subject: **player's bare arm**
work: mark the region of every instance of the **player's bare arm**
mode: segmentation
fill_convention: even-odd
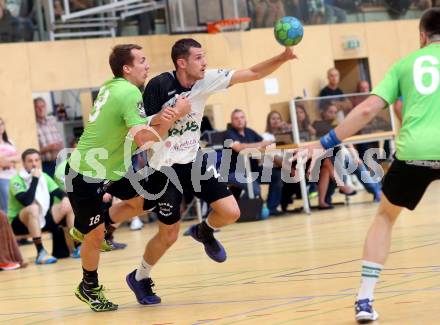
[[[241,83],[258,80],[265,77],[269,75],[276,70],[283,64],[289,61],[298,58],[294,52],[293,47],[287,47],[282,53],[269,59],[259,63],[249,68],[235,71],[231,79],[230,85]]]
[[[333,131],[336,137],[337,144],[338,144],[347,138],[355,134],[370,122],[387,104],[383,99],[375,95],[371,95],[352,110],[347,116]],[[317,142],[305,144],[302,148],[307,149],[309,158],[315,150],[323,150],[322,140]],[[328,137],[327,135],[322,138]]]

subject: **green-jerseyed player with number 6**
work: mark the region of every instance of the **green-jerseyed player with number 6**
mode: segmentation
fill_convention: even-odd
[[[379,112],[402,96],[404,105],[402,127],[397,138],[397,148],[395,159],[384,178],[383,195],[377,214],[368,232],[364,246],[362,262],[362,278],[355,305],[355,318],[360,323],[366,323],[376,320],[379,316],[372,307],[374,289],[389,252],[392,228],[403,207],[412,210],[417,206],[429,184],[433,181],[440,179],[440,8],[433,8],[426,11],[421,18],[419,27],[421,48],[405,57],[392,66],[384,78],[373,90],[371,95],[354,109],[339,126],[320,139],[320,143],[309,145],[300,149],[310,157],[317,157],[323,150],[332,148],[364,127]]]

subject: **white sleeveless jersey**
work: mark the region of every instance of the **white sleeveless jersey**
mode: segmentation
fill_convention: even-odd
[[[224,90],[230,85],[231,78],[234,72],[229,70],[217,69],[210,69],[205,72],[205,77],[195,83],[193,87],[188,91],[177,94],[187,96],[191,104],[191,112],[187,115],[176,122],[168,132],[168,137],[161,141],[154,144],[148,151],[148,162],[151,167],[158,170],[163,166],[170,166],[174,164],[183,164],[193,162],[195,159],[199,148],[200,132],[201,123],[206,102],[209,96],[214,93]],[[176,100],[177,92],[176,96],[168,100],[161,108],[169,106],[174,107]]]

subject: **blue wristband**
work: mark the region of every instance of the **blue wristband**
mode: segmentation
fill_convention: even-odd
[[[335,132],[333,128],[332,130],[325,135],[320,138],[320,142],[324,149],[330,149],[340,144],[341,142],[337,137]]]

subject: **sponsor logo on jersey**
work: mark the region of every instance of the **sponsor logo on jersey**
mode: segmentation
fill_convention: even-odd
[[[225,77],[228,77],[229,73],[230,75],[230,70],[220,69],[217,70],[218,74],[222,74],[223,73]]]
[[[142,118],[146,118],[146,115],[144,107],[143,101],[139,101],[137,104],[137,108],[139,113],[139,116]]]
[[[177,136],[182,135],[186,132],[196,132],[199,130],[199,126],[196,121],[188,121],[184,124],[178,125],[176,125],[168,131],[169,136]]]

